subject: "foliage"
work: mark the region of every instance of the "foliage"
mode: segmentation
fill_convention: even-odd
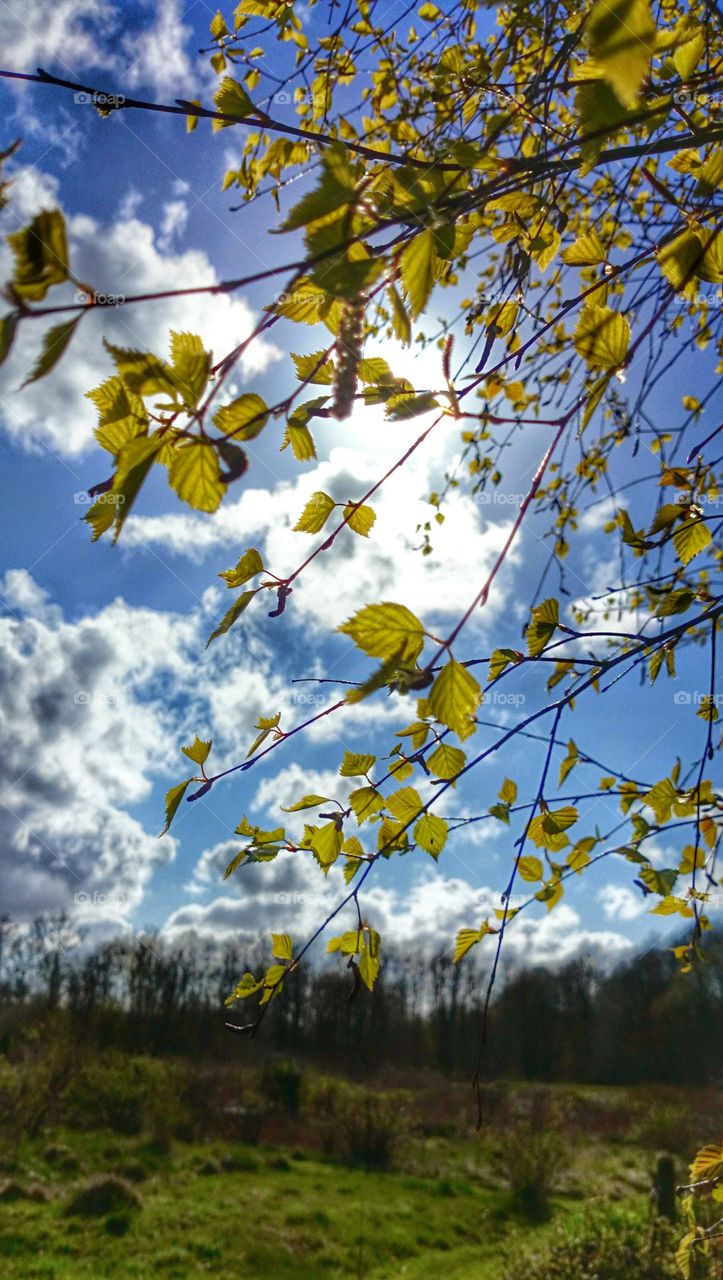
[[[301,4],[245,0],[212,20],[213,107],[183,101],[169,111],[243,138],[241,161],[223,180],[246,204],[266,196],[276,199],[290,260],[260,275],[284,283],[251,336],[215,361],[201,335],[172,331],[167,354],[107,345],[109,378],[89,394],[98,412],[97,439],[111,473],[94,487],[87,519],[93,538],[119,535],[150,474],[160,470],[181,502],[210,516],[251,468],[245,444],[270,431],[302,466],[315,457],[314,422],[376,407],[400,434],[400,467],[433,432],[459,432],[458,463],[429,498],[437,522],[454,490],[487,497],[515,481],[515,443],[535,457],[502,552],[453,626],[440,636],[432,594],[418,617],[402,599],[366,602],[339,628],[368,666],[331,711],[379,695],[407,708],[408,725],[363,759],[342,755],[333,797],[302,793],[290,810],[311,812],[300,838],[282,824],[265,831],[242,817],[229,874],[287,851],[321,875],[341,865],[348,891],[310,939],[276,933],[264,963],[240,976],[227,1002],[257,1001],[254,1027],[296,980],[310,946],[347,905],[351,914],[329,944],[360,992],[376,984],[384,945],[361,893],[380,860],[414,853],[438,859],[469,821],[501,821],[512,833],[499,904],[485,919],[461,922],[455,960],[480,946],[492,956],[480,1044],[505,935],[522,909],[557,907],[571,880],[606,858],[623,858],[655,915],[678,918],[690,931],[675,953],[685,972],[700,960],[721,835],[721,797],[708,768],[717,749],[716,641],[723,600],[717,587],[719,517],[706,506],[720,496],[719,426],[698,423],[714,398],[722,346],[716,327],[723,262],[719,99],[721,32],[708,4],[628,0],[484,6],[427,4],[390,22],[375,0],[355,0],[333,29],[300,19]],[[9,238],[15,264],[0,341],[4,358],[18,329],[63,311],[68,317],[45,333],[30,381],[50,374],[101,295],[74,277],[61,210],[46,210]],[[652,776],[638,762],[597,760],[588,714],[612,685],[671,682],[690,660],[701,662],[696,750]],[[295,524],[305,544],[298,566],[268,565],[255,547],[221,575],[235,597],[209,639],[219,641],[272,594],[271,626],[293,605],[292,587],[311,560],[334,553],[342,535],[374,540],[374,499],[390,471],[362,494],[315,493]],[[522,647],[513,648],[503,625],[484,660],[466,638],[529,525],[549,548],[549,562],[533,598],[513,601],[526,617]],[[480,813],[451,822],[436,812],[460,779],[525,734],[541,731],[547,744],[536,784],[511,778],[485,796]],[[295,338],[294,390],[270,404],[254,390],[232,397],[230,375],[255,338],[290,324]],[[583,520],[606,498],[612,583],[602,594],[567,605],[566,561],[584,546]],[[485,694],[516,689],[525,677],[540,692],[540,705],[498,729],[491,746],[477,741]],[[233,769],[214,772],[212,743],[198,739],[183,750],[197,770],[168,790],[166,831],[182,804],[204,795]],[[380,357],[365,358],[365,343],[382,338],[439,352],[428,386],[413,386]],[[248,770],[296,733],[270,708],[238,769]],[[589,802],[602,795],[618,806],[620,821],[604,832],[593,821]],[[84,289],[89,302],[50,307],[55,291],[70,282]],[[625,493],[642,444],[649,455],[639,494]],[[272,117],[279,94],[293,101],[294,126]],[[680,355],[695,355],[700,374],[681,386]],[[453,369],[455,337],[467,338],[465,358]],[[302,173],[302,197],[287,201],[287,186]],[[676,410],[659,421],[661,387]],[[216,291],[242,288],[247,277],[212,286]],[[650,855],[656,842],[666,849],[666,866]]]
[[[659,1219],[646,1227],[630,1215],[618,1212],[607,1219],[597,1220],[591,1216],[583,1228],[570,1236],[560,1232],[558,1242],[506,1267],[504,1280],[578,1280],[659,1280],[680,1280],[673,1256],[675,1245],[675,1228]]]

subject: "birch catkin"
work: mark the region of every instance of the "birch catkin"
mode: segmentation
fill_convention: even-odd
[[[331,413],[339,420],[348,418],[352,411],[357,388],[358,373],[363,340],[364,302],[361,298],[347,303],[343,310],[337,343],[337,358],[334,382],[334,395]]]

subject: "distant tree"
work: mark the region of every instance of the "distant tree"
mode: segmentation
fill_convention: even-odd
[[[170,357],[107,345],[115,373],[90,395],[99,411],[98,442],[112,460],[112,476],[95,487],[87,519],[94,538],[119,534],[149,473],[160,466],[182,502],[211,514],[250,468],[244,443],[280,426],[280,442],[302,465],[315,458],[314,421],[346,418],[357,405],[381,406],[404,440],[398,461],[363,494],[313,494],[295,529],[317,540],[296,566],[267,565],[254,547],[221,575],[236,595],[208,641],[215,641],[270,596],[272,627],[292,604],[291,590],[312,560],[334,554],[343,530],[374,538],[374,494],[436,432],[459,432],[459,462],[432,494],[420,550],[429,551],[452,489],[489,498],[519,489],[520,449],[536,457],[499,555],[451,629],[439,630],[432,593],[423,619],[399,600],[367,603],[339,629],[376,666],[309,722],[381,692],[409,705],[409,726],[371,754],[344,752],[337,795],[302,795],[292,809],[318,812],[300,839],[241,820],[242,849],[230,865],[271,860],[286,848],[325,872],[341,858],[349,892],[309,940],[274,934],[270,968],[242,976],[229,1001],[259,997],[262,1017],[326,926],[348,905],[355,923],[327,944],[370,989],[379,969],[380,938],[364,912],[363,891],[379,860],[418,849],[437,859],[454,832],[490,815],[516,832],[498,909],[458,932],[454,960],[491,934],[493,950],[480,1042],[479,1079],[490,998],[507,929],[535,901],[554,909],[570,880],[603,859],[622,855],[657,914],[689,921],[690,939],[676,951],[685,970],[698,960],[715,873],[723,799],[707,770],[717,748],[716,637],[723,599],[713,578],[719,563],[721,428],[712,415],[721,355],[720,298],[723,279],[720,14],[714,1],[593,0],[479,5],[473,0],[390,7],[382,1],[240,0],[232,19],[219,12],[211,23],[211,63],[220,80],[213,102],[146,103],[40,73],[25,78],[93,95],[100,112],[161,110],[244,136],[242,163],[223,180],[248,205],[266,195],[285,208],[272,229],[294,239],[287,263],[209,287],[220,294],[266,278],[270,302],[255,332],[214,363],[200,334],[172,333]],[[113,281],[83,282],[73,277],[60,210],[42,212],[9,239],[16,260],[0,347],[5,355],[18,326],[64,314],[45,336],[30,381],[54,367],[90,310],[116,301]],[[658,776],[626,752],[625,717],[646,714],[641,683],[676,679],[676,663],[688,674],[680,698],[699,721],[696,749]],[[483,656],[465,641],[527,525],[549,544],[549,562],[528,605],[520,648],[508,617],[498,622],[499,644]],[[312,352],[294,356],[296,388],[271,405],[252,392],[229,398],[229,377],[253,341],[284,323],[321,336]],[[479,816],[450,822],[435,811],[457,782],[522,736],[545,743],[536,783],[505,778],[498,795],[484,795]],[[254,764],[292,737],[270,708],[244,762],[215,773],[208,765],[212,742],[198,739],[184,749],[194,771],[167,794],[167,830],[180,804]],[[365,342],[383,335],[430,349],[428,386],[413,386],[379,356],[364,357]],[[614,760],[598,758],[594,721],[603,695],[624,680],[629,692]],[[614,582],[594,599],[587,540],[595,511],[604,510]],[[516,714],[481,743],[483,693],[505,691]],[[583,804],[601,792],[618,798],[622,820],[607,832],[585,823]],[[690,1273],[716,1231],[692,1226],[680,1265]],[[524,675],[539,692],[539,706],[520,714],[512,696]],[[70,279],[85,294],[82,303],[52,305],[47,294]],[[710,1185],[721,1175],[723,1152],[713,1148],[695,1170]],[[580,604],[561,609],[572,552]],[[658,838],[679,851],[662,867],[647,852]],[[512,904],[520,882],[529,899]],[[445,317],[433,312],[446,291]]]

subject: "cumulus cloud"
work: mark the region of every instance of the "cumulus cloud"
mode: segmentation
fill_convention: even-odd
[[[647,910],[646,903],[641,894],[627,887],[609,882],[598,891],[597,898],[607,919],[626,921],[638,918]]]
[[[434,526],[431,554],[421,555],[422,535],[415,531],[434,514],[425,498],[438,474],[439,456],[426,456],[397,471],[371,501],[377,517],[369,539],[362,539],[347,529],[342,530],[330,552],[317,557],[294,586],[293,611],[299,621],[326,628],[340,624],[366,602],[397,599],[419,614],[462,614],[496,557],[510,528],[507,522],[487,522],[472,499],[454,493],[445,507],[445,524]],[[213,550],[253,544],[263,548],[264,562],[277,574],[289,573],[307,554],[313,544],[310,538],[292,530],[311,494],[320,489],[342,503],[362,497],[384,469],[383,437],[389,450],[389,426],[370,415],[366,450],[335,445],[329,456],[291,482],[277,483],[272,504],[267,489],[247,488],[236,502],[226,503],[210,522],[191,514],[129,518],[125,533],[127,544],[143,543],[197,559]],[[484,615],[485,619],[503,607],[502,587],[494,586]],[[391,446],[402,452],[405,438],[399,435]]]
[[[205,903],[194,901],[171,914],[162,933],[173,942],[189,935],[218,941],[231,940],[252,949],[272,931],[291,932],[297,945],[305,941],[348,892],[336,867],[326,878],[301,854],[281,854],[273,863],[243,867],[228,881],[228,892]],[[429,956],[450,950],[459,927],[476,925],[500,906],[500,894],[488,886],[480,887],[436,868],[419,872],[410,886],[404,889],[379,883],[373,875],[359,896],[363,917],[396,947],[420,950]],[[579,954],[586,954],[606,965],[613,965],[632,949],[630,940],[613,931],[584,929],[577,911],[563,903],[551,913],[522,914],[515,918],[505,939],[505,966],[509,968],[532,965],[555,966]],[[207,851],[198,862],[191,888],[196,894],[215,889],[238,844],[228,840]],[[328,927],[325,937],[353,926],[357,914],[352,904]],[[494,937],[480,944],[490,959]]]
[[[45,379],[14,394],[38,356],[44,325],[35,322],[21,326],[13,351],[0,372],[0,393],[3,397],[3,422],[8,433],[22,444],[42,443],[64,456],[78,455],[93,444],[95,413],[84,393],[114,373],[112,363],[102,344],[102,337],[115,344],[167,354],[169,329],[197,331],[218,359],[252,331],[255,316],[242,297],[200,295],[128,308],[108,308],[83,318],[82,328],[56,368]],[[69,248],[74,275],[102,293],[124,296],[162,291],[182,284],[189,288],[217,283],[216,273],[205,251],[163,252],[152,226],[136,217],[121,217],[106,227],[85,213],[68,218]],[[58,180],[33,168],[13,172],[12,200],[0,219],[7,230],[23,224],[38,211],[58,206]],[[282,355],[273,344],[263,339],[253,342],[240,364],[241,379],[257,375]],[[53,294],[53,303],[76,300],[76,290],[65,285]],[[9,249],[0,248],[0,279],[11,274]],[[174,226],[166,219],[160,238],[168,245]]]
[[[140,903],[156,866],[174,857],[175,838],[156,839],[160,822],[149,832],[127,809],[149,797],[155,784],[178,776],[178,746],[212,718],[211,708],[220,677],[232,705],[237,681],[246,686],[250,660],[231,645],[225,655],[198,666],[209,621],[202,607],[185,616],[113,602],[95,616],[68,623],[25,570],[11,570],[2,583],[10,612],[0,620],[0,729],[4,740],[3,781],[0,790],[0,852],[4,909],[16,917],[65,908],[76,915],[128,920]],[[234,721],[213,726],[219,737],[219,759],[242,756],[252,737],[256,708],[240,706]],[[255,663],[253,678],[258,704],[267,710],[283,683],[266,665]]]
[[[133,31],[124,31],[127,19],[123,0],[34,0],[30,6],[26,0],[3,0],[0,10],[0,40],[4,64],[14,70],[33,71],[38,64],[67,78],[81,78],[86,69],[101,69],[117,78],[119,89],[144,87],[159,95],[187,93],[205,72],[202,60],[191,57],[193,29],[184,19],[188,11],[179,0],[163,0],[147,4],[145,18],[142,10],[134,15]]]

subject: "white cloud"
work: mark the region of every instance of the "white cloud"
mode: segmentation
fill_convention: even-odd
[[[226,894],[204,904],[197,901],[175,911],[164,925],[163,934],[174,941],[189,933],[219,941],[232,938],[251,949],[272,931],[291,932],[297,946],[304,942],[348,892],[336,867],[326,879],[304,855],[281,854],[273,863],[247,866],[232,874]],[[452,950],[457,930],[464,925],[474,926],[500,906],[499,893],[433,868],[420,870],[411,886],[403,890],[378,883],[379,868],[361,891],[359,900],[363,916],[391,945],[418,949],[429,955]],[[614,964],[631,949],[630,940],[614,932],[585,930],[576,911],[563,903],[551,913],[522,914],[514,919],[505,938],[504,965],[508,968],[533,965],[555,966],[579,954],[589,954],[604,964]],[[204,853],[194,875],[194,891],[207,893],[219,884],[224,870],[239,845],[229,840]],[[357,916],[352,904],[328,928],[328,934],[348,928]],[[496,940],[490,936],[480,946],[490,957]],[[323,958],[323,941],[319,942],[316,959]]]
[[[0,46],[3,50],[3,65],[13,70],[34,71],[37,64],[60,66],[75,74],[85,67],[107,65],[108,49],[120,15],[119,7],[104,0],[35,0],[29,5],[26,0],[3,0],[0,10]]]
[[[174,857],[175,838],[157,839],[161,810],[150,832],[126,810],[149,797],[155,782],[180,776],[179,745],[213,720],[212,706],[222,671],[224,691],[233,705],[236,687],[249,679],[249,659],[232,643],[223,656],[198,663],[209,623],[201,608],[186,617],[114,601],[93,617],[67,623],[25,570],[10,570],[2,584],[14,611],[24,610],[26,617],[0,617],[0,730],[4,740],[3,779],[0,788],[0,854],[4,909],[17,917],[64,909],[83,917],[128,920],[140,903],[156,866]],[[253,735],[254,708],[239,706],[234,721],[214,725],[219,760],[242,757]],[[283,681],[269,671],[270,662],[254,663],[253,681],[260,704],[267,708]],[[174,702],[168,703],[168,685],[174,689]]]
[[[432,553],[421,555],[422,535],[414,530],[434,515],[426,497],[439,473],[440,457],[424,456],[396,472],[371,501],[377,517],[370,538],[364,539],[344,528],[329,551],[318,556],[295,584],[291,607],[297,621],[327,628],[340,624],[366,602],[397,599],[422,616],[462,613],[482,582],[508,534],[509,524],[486,523],[471,498],[453,494],[445,507],[444,525],[433,524]],[[236,502],[226,503],[210,522],[193,514],[129,518],[125,533],[127,545],[139,541],[197,559],[218,547],[243,545],[244,540],[263,545],[264,562],[280,577],[291,572],[316,544],[309,536],[292,530],[312,492],[323,490],[340,502],[359,499],[383,471],[392,435],[392,448],[400,453],[405,447],[405,435],[396,436],[373,410],[368,417],[366,449],[334,445],[329,456],[291,482],[278,482],[270,502],[267,489],[247,488]],[[483,616],[484,620],[504,606],[503,588],[495,583]]]
[[[208,70],[193,48],[193,28],[183,20],[187,11],[179,0],[158,0],[147,5],[148,19],[144,22],[140,13],[134,14],[133,28],[126,31],[127,17],[123,0],[31,0],[3,0],[0,10],[0,46],[3,50],[3,62],[9,69],[32,72],[38,64],[67,78],[83,79],[82,72],[88,69],[100,69],[113,75],[119,92],[144,87],[157,96],[189,94],[203,77],[208,78]]]
[[[628,921],[637,918],[647,911],[646,903],[641,894],[627,887],[609,882],[598,891],[597,898],[607,919]]]
[[[183,22],[184,12],[188,12],[179,0],[156,0],[151,9],[154,19],[153,25],[141,30],[135,28],[127,33],[121,43],[121,53],[117,61],[119,74],[123,77],[123,84],[132,87],[150,85],[158,97],[182,97],[194,84],[194,69],[187,48],[194,30]]]
[[[113,366],[102,344],[102,336],[115,344],[167,354],[169,328],[198,332],[218,359],[252,330],[255,316],[241,297],[200,295],[126,308],[105,308],[98,314],[85,316],[73,342],[55,369],[44,379],[15,394],[39,354],[45,321],[22,324],[11,355],[0,371],[0,392],[3,397],[3,419],[6,430],[22,444],[44,444],[63,456],[76,456],[93,444],[94,410],[84,393],[112,374]],[[162,252],[151,226],[134,217],[121,218],[106,227],[84,214],[68,218],[69,244],[73,274],[101,292],[125,296],[215,283],[218,276],[204,251]],[[11,203],[1,216],[5,227],[23,225],[36,211],[58,205],[58,181],[32,168],[14,172]],[[268,340],[255,340],[241,363],[242,378],[261,372],[282,354]],[[54,292],[52,302],[72,301],[76,291],[69,285]],[[0,279],[10,275],[9,249],[0,249]],[[170,236],[173,221],[164,224]]]

